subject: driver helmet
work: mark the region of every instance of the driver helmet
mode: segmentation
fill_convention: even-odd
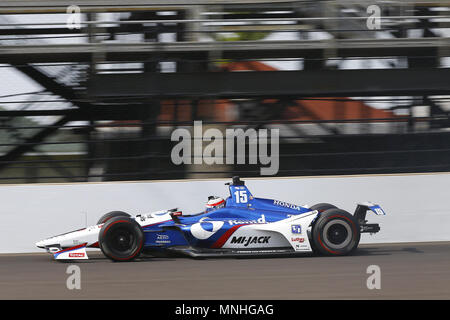
[[[204,211],[209,212],[221,208],[225,207],[225,201],[223,198],[215,196],[209,196],[208,199],[206,206],[206,210]]]

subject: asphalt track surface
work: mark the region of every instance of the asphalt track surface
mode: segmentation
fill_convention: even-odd
[[[99,253],[90,254],[91,260],[65,263],[52,260],[49,254],[0,255],[0,299],[201,299],[450,299],[450,242],[435,242],[433,243],[417,243],[362,245],[354,255],[342,257],[323,257],[307,255],[301,257],[281,258],[236,258],[195,260],[188,258],[143,258],[131,263],[115,263],[105,258]],[[66,271],[71,264],[79,265],[81,272],[81,290],[68,290],[65,284],[69,275]],[[381,270],[381,289],[368,290],[366,283],[369,275],[366,268],[371,265],[378,265]]]

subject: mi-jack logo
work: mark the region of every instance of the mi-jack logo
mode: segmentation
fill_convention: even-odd
[[[255,236],[248,237],[244,236],[239,236],[241,237],[233,237],[231,241],[231,244],[243,244],[245,248],[246,247],[250,244],[268,244],[271,237],[269,236],[259,236],[261,237]]]

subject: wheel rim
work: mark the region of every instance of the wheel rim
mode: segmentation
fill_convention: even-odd
[[[119,228],[116,230],[114,230],[113,234],[111,234],[110,242],[111,248],[112,249],[117,252],[122,253],[127,253],[133,250],[135,240],[135,236],[134,235],[130,230],[123,228]]]
[[[326,224],[323,230],[324,240],[327,246],[333,249],[340,249],[344,248],[351,242],[352,236],[352,231],[350,226],[345,221],[339,220],[332,220]]]

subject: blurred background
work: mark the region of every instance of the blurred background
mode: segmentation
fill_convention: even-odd
[[[71,3],[59,0],[2,0],[0,4],[0,183],[80,182],[228,177],[235,175],[246,177],[260,176],[260,165],[174,165],[169,155],[176,142],[171,141],[171,133],[178,128],[192,128],[193,120],[202,120],[204,128],[280,129],[280,166],[277,176],[299,176],[382,173],[438,172],[450,171],[450,3],[446,1],[411,0],[399,1],[374,1],[198,0],[101,0],[81,0]]]

